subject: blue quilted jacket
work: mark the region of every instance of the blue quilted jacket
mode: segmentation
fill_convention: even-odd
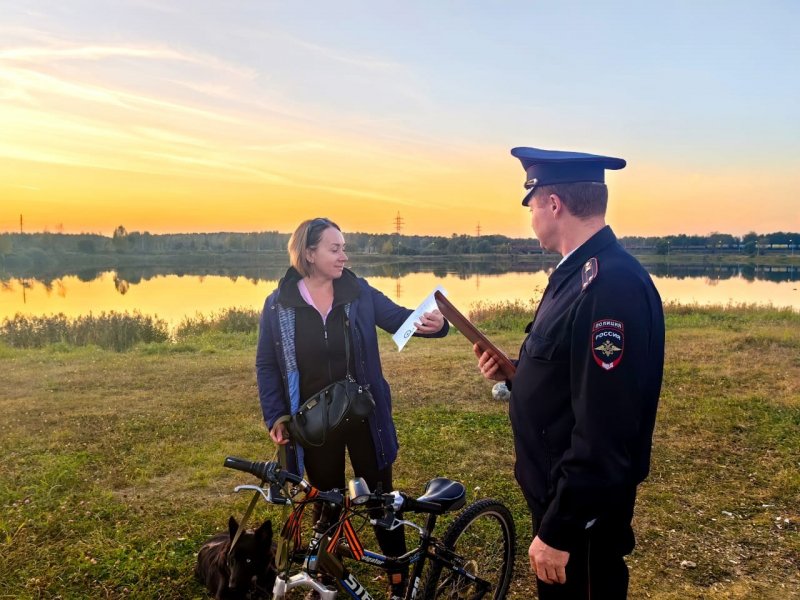
[[[392,416],[392,405],[389,385],[383,376],[379,353],[376,326],[393,334],[413,311],[396,304],[379,291],[369,285],[365,279],[357,277],[346,268],[342,276],[357,279],[360,290],[359,296],[346,307],[351,327],[357,381],[369,385],[376,404],[375,412],[369,419],[379,470],[389,466],[396,459],[399,446]],[[282,285],[296,285],[296,272],[290,269],[275,291],[266,299],[260,322],[256,359],[256,366],[260,403],[266,425],[270,429],[279,418],[295,413],[304,399],[300,398],[298,369],[294,349],[294,308],[282,306],[278,300]],[[287,449],[287,467],[296,472],[302,472],[301,450],[290,443]],[[423,337],[444,337],[449,327],[447,321],[440,332]]]

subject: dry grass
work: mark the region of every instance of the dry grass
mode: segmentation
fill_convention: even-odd
[[[181,598],[204,597],[191,575],[195,551],[206,536],[223,528],[228,515],[242,513],[248,500],[230,492],[243,478],[220,468],[225,454],[264,458],[273,452],[260,422],[253,368],[253,334],[208,334],[176,344],[152,344],[122,354],[91,348],[0,349],[0,452],[0,598]],[[655,440],[652,475],[641,489],[635,522],[639,546],[630,558],[632,598],[788,598],[800,596],[798,502],[800,495],[800,328],[795,316],[743,310],[736,315],[688,311],[669,315],[665,381]],[[526,555],[531,529],[524,503],[513,479],[513,450],[505,405],[491,401],[490,386],[477,373],[468,343],[458,334],[443,340],[413,340],[401,354],[393,350],[387,337],[382,338],[384,368],[392,387],[401,451],[395,470],[398,486],[414,493],[436,474],[460,479],[468,486],[470,500],[493,495],[510,505],[517,521],[519,554],[512,598],[536,597]],[[514,355],[522,334],[502,332],[491,336]],[[269,508],[259,514],[281,520],[281,509]],[[682,569],[680,561],[692,561],[697,567]]]

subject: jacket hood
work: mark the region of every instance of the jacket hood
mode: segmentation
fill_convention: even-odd
[[[289,267],[286,273],[278,285],[278,302],[285,307],[299,307],[308,305],[301,295],[297,285],[302,276],[294,267]],[[333,280],[334,292],[334,301],[333,306],[350,303],[360,295],[360,288],[358,277],[350,270],[345,267],[341,277]]]

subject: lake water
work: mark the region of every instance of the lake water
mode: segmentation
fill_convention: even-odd
[[[285,268],[281,265],[260,269],[240,269],[231,274],[209,273],[180,274],[162,269],[153,269],[87,272],[45,280],[33,278],[0,278],[0,320],[18,313],[33,315],[63,313],[70,316],[107,311],[137,311],[161,317],[173,326],[197,312],[207,314],[233,306],[260,309],[266,296],[274,289]],[[486,273],[491,267],[458,263],[431,265],[413,263],[377,266],[354,264],[353,269],[393,300],[408,307],[414,307],[438,285],[445,287],[451,300],[465,311],[478,302],[538,299],[547,283],[550,264],[545,268],[530,266],[517,268],[529,270]],[[768,304],[800,310],[800,267],[762,267],[661,265],[650,270],[654,281],[665,302],[712,304],[745,303]]]

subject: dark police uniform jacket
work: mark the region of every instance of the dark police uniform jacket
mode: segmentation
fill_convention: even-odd
[[[590,524],[616,522],[630,530],[636,487],[648,474],[655,415],[662,381],[664,350],[664,322],[661,298],[644,268],[622,248],[608,225],[579,247],[553,272],[522,347],[512,385],[510,413],[516,448],[516,476],[535,518],[540,539],[554,548],[570,551]]]

